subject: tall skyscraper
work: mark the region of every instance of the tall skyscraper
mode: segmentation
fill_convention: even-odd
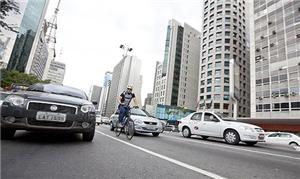
[[[32,64],[30,69],[30,73],[35,75],[40,79],[42,79],[48,58],[48,46],[45,39],[46,34],[47,30],[47,24],[45,20],[43,26],[41,34],[40,35],[36,50],[34,56]]]
[[[152,105],[153,103],[153,94],[152,93],[148,93],[146,99],[145,97],[144,106],[145,109],[146,105]]]
[[[284,117],[299,117],[300,103],[300,0],[275,0],[271,1],[259,0],[255,0],[251,6],[252,17],[251,26],[251,79],[251,117],[265,117],[269,118]]]
[[[18,34],[13,47],[7,67],[7,69],[12,70],[16,70],[20,72],[30,73],[30,71],[34,55],[39,39],[44,18],[48,4],[48,0],[28,0],[26,6],[20,27],[18,29]]]
[[[166,41],[165,48],[164,60],[162,64],[157,61],[156,68],[154,86],[153,92],[154,96],[154,105],[160,104],[183,107],[194,110],[196,109],[198,89],[199,64],[200,48],[200,32],[184,22],[184,26],[175,20],[170,20],[168,25]]]
[[[235,92],[238,102],[238,117],[246,117],[250,115],[250,79],[249,48],[247,35],[248,27],[248,23],[246,7],[247,6],[245,0],[205,0],[203,5],[204,9],[203,14],[203,32],[201,48],[199,87],[199,103],[205,107],[228,116],[233,116],[232,110],[233,108],[233,101],[230,96],[230,81],[229,73],[230,59],[234,59],[235,66],[238,66],[239,76],[234,82],[235,84]]]
[[[134,56],[126,56],[114,67],[111,86],[109,92],[107,107],[107,114],[105,115],[109,116],[115,112],[117,108],[118,104],[117,102],[117,98],[122,92],[126,90],[128,84],[133,86],[133,93],[135,93],[137,102],[141,107],[141,80],[142,78],[140,74],[141,64],[141,60]]]
[[[46,72],[46,78],[43,80],[50,80],[51,83],[59,84],[63,84],[64,77],[66,68],[65,64],[61,62],[55,61],[51,61],[50,66],[48,72]]]
[[[100,111],[102,116],[103,116],[110,117],[105,114],[107,114],[107,110],[108,98],[111,85],[112,77],[112,72],[106,72],[105,74],[103,87],[102,92],[100,104]]]
[[[90,90],[89,94],[89,98],[91,102],[95,102],[98,103],[94,105],[95,107],[95,109],[99,109],[100,101],[101,94],[102,90],[102,87],[94,85],[93,85]]]

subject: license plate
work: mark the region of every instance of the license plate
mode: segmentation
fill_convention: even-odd
[[[66,120],[66,114],[57,113],[47,112],[37,112],[36,119],[36,120],[41,121],[46,121],[61,122],[65,122]]]
[[[154,126],[147,126],[148,130],[156,130],[156,127]]]

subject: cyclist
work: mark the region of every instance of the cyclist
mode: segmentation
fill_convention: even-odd
[[[128,85],[127,88],[127,90],[121,93],[121,94],[117,99],[119,104],[118,108],[119,112],[119,121],[122,127],[124,124],[124,118],[127,114],[128,115],[130,108],[130,103],[132,99],[133,99],[135,106],[133,107],[138,107],[135,96],[136,95],[132,92],[133,88],[131,85]]]

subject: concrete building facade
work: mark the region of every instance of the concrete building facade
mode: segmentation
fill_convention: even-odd
[[[200,48],[200,32],[195,29],[186,23],[185,22],[183,26],[175,20],[170,20],[168,25],[166,41],[165,48],[164,60],[162,64],[157,61],[156,68],[154,86],[153,90],[154,98],[154,105],[160,104],[183,107],[194,110],[196,109],[198,89],[199,64]]]
[[[33,59],[32,64],[30,69],[30,73],[35,75],[40,79],[42,79],[48,58],[48,46],[45,39],[47,30],[47,23],[45,20],[44,22],[42,30],[42,31],[40,34],[39,40],[37,46]]]
[[[95,102],[98,104],[94,104],[95,108],[95,109],[99,109],[100,101],[101,94],[102,90],[102,87],[95,85],[93,85],[90,89],[89,96],[89,100],[94,103]]]
[[[132,85],[133,87],[133,93],[135,93],[137,101],[141,108],[141,93],[142,77],[140,74],[141,64],[141,60],[134,56],[130,56],[128,55],[123,58],[114,68],[113,73],[111,85],[109,92],[107,107],[107,114],[105,115],[109,116],[115,112],[117,108],[118,104],[117,102],[117,98],[122,92],[126,90],[127,85]]]
[[[56,61],[52,60],[54,61],[51,61],[50,66],[48,72],[45,73],[47,74],[45,80],[50,80],[51,83],[59,84],[63,84],[64,77],[65,75],[66,65],[64,63]]]
[[[232,117],[233,101],[230,95],[230,73],[229,69],[230,63],[230,59],[233,59],[238,72],[238,78],[234,81],[235,87],[234,93],[238,103],[238,117],[246,117],[250,116],[250,75],[249,48],[248,31],[247,6],[245,0],[206,0],[202,2],[204,7],[203,16],[203,29],[200,59],[199,86],[199,92],[198,96],[199,100],[200,108],[210,109],[214,111],[222,113],[226,116]]]
[[[251,24],[251,76],[251,117],[266,118],[295,117],[299,117],[300,105],[300,0],[275,0],[271,1],[259,0],[255,0],[251,6],[252,19]]]

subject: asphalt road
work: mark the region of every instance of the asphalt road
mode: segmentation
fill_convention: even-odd
[[[190,139],[183,138],[180,134],[166,132],[157,137],[152,137],[152,135],[140,135],[134,136],[132,140],[128,141],[124,135],[116,138],[114,133],[109,130],[108,126],[103,125],[98,128],[93,143],[81,142],[81,135],[65,134],[55,134],[30,132],[22,131],[18,132],[13,140],[3,140],[1,143],[1,179],[14,178],[102,178],[122,179],[129,178],[221,178],[234,178],[238,179],[255,178],[277,178],[284,179],[293,178],[298,179],[300,175],[300,153],[291,149],[260,144],[253,147],[242,145],[236,146],[228,145],[219,140],[203,140],[197,137]]]

